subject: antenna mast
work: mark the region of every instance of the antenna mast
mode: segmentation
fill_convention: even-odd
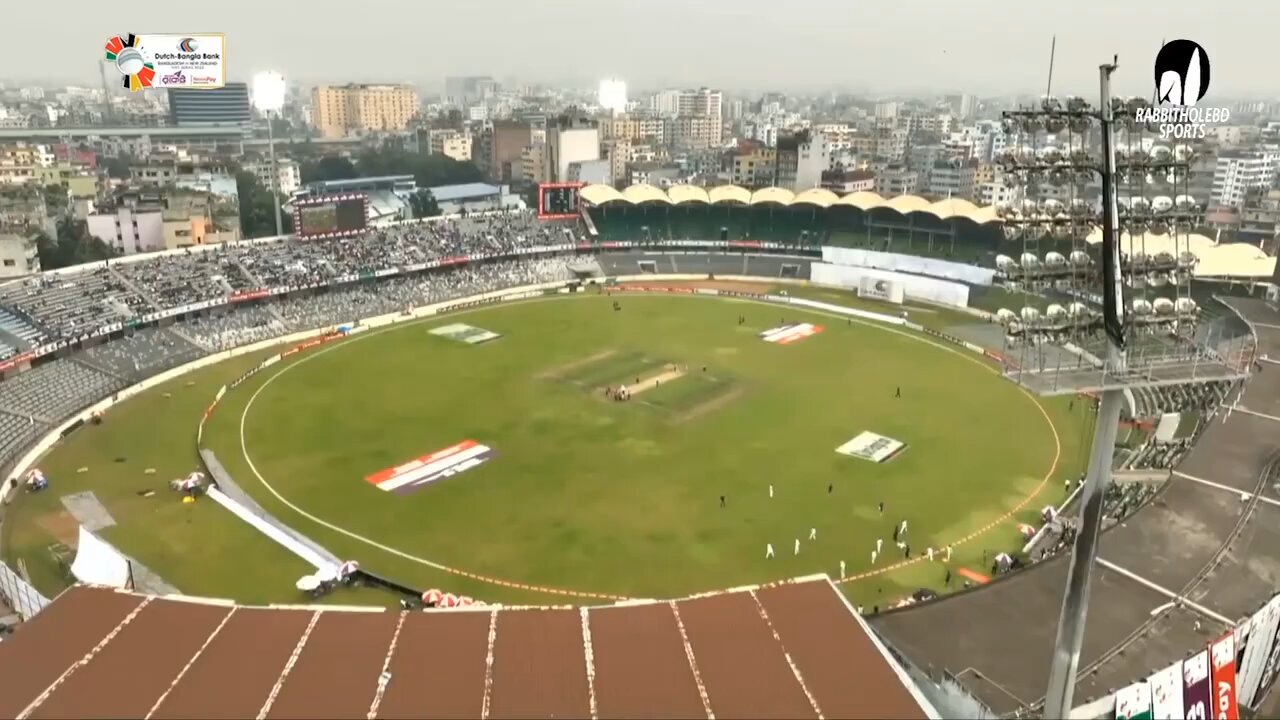
[[[1056,51],[1056,35],[1053,35],[1051,43],[1051,50],[1048,69],[1048,77],[1045,95],[1046,97],[1051,96],[1051,91],[1053,75],[1053,70]]]

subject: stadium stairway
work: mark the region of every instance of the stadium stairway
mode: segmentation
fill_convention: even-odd
[[[125,287],[130,290],[143,299],[155,309],[163,309],[164,305],[156,298],[146,291],[140,285],[136,283],[112,266],[108,265],[108,270],[112,276],[117,280]]]

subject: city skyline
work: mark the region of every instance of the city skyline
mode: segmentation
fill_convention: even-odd
[[[48,40],[30,32],[16,35],[5,51],[12,58],[40,57],[38,73],[17,74],[11,62],[1,76],[9,83],[97,85],[105,38],[120,32],[226,33],[228,80],[245,80],[260,70],[279,70],[293,83],[410,82],[429,92],[441,89],[446,75],[490,75],[501,81],[588,88],[604,77],[620,77],[635,91],[709,84],[729,91],[852,92],[881,95],[958,92],[990,96],[1045,92],[1051,37],[1058,36],[1053,93],[1096,95],[1097,65],[1119,53],[1118,94],[1151,94],[1152,63],[1161,41],[1184,37],[1202,44],[1212,60],[1212,83],[1202,105],[1218,99],[1280,96],[1280,77],[1270,73],[1269,30],[1280,25],[1280,6],[1231,0],[1215,3],[1213,19],[1206,20],[1203,5],[1186,2],[1134,2],[1118,6],[1003,6],[983,15],[976,7],[909,0],[889,6],[856,7],[831,0],[811,0],[798,9],[755,0],[708,0],[695,4],[656,0],[641,7],[561,0],[535,5],[498,0],[480,7],[386,0],[375,13],[314,10],[302,17],[292,8],[239,0],[222,0],[212,21],[205,7],[158,5],[140,27],[123,27],[115,9],[85,0],[71,1],[76,24],[59,28],[58,53],[48,53]],[[23,4],[9,10],[18,26],[39,26],[41,9]]]

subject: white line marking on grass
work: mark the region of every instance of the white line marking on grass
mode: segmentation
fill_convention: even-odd
[[[819,720],[824,720],[824,715],[819,705],[807,686],[802,674],[787,650],[780,636],[759,599],[754,589],[748,593],[755,605],[759,615],[768,628],[783,655],[795,678]]]
[[[447,573],[469,578],[493,585],[547,594],[616,601],[628,598],[609,594],[539,586],[491,577],[452,567],[403,551],[357,533],[323,519],[303,509],[286,498],[262,475],[248,452],[245,427],[248,415],[260,394],[278,378],[294,368],[328,353],[380,335],[439,320],[440,316],[436,315],[384,327],[320,348],[285,366],[269,377],[254,392],[240,414],[239,436],[242,455],[252,473],[266,490],[281,503],[299,515],[327,529],[397,557]],[[999,370],[972,353],[934,340],[918,332],[902,330],[897,327],[849,316],[801,306],[799,312],[836,319],[846,319],[848,323],[882,331],[925,344],[958,357],[999,376]],[[1051,417],[1032,393],[1024,387],[1014,384],[1038,409],[1048,424],[1055,443],[1055,455],[1051,467],[1035,490],[998,521],[948,545],[955,546],[969,541],[1003,523],[1035,499],[1049,482],[1061,458],[1061,440]],[[571,299],[577,296],[566,295],[529,299],[474,308],[448,315],[456,316],[519,305]],[[886,573],[894,569],[921,561],[924,555],[911,560],[841,579],[843,583]],[[714,296],[653,294],[636,293],[632,298],[706,298]],[[774,308],[790,304],[744,298],[731,300]]]
[[[63,684],[72,674],[95,658],[111,640],[115,638],[154,598],[148,597],[129,613],[86,654],[70,666],[42,693],[17,715],[17,720],[25,720]]]
[[[390,668],[398,643],[398,639],[408,612],[402,611],[399,615],[394,633],[390,641],[379,678],[374,697],[367,714],[367,720],[373,720],[377,717],[377,713],[391,678],[390,673]]]
[[[488,720],[490,710],[493,682],[494,649],[496,642],[498,610],[491,611],[489,629],[487,639],[487,647],[481,716],[481,720]]]
[[[697,662],[682,619],[679,613],[677,600],[668,602],[681,638],[689,666],[691,672],[708,720],[715,720],[715,715],[710,703],[709,695],[700,673]]]
[[[156,701],[148,712],[145,717],[148,720],[152,717],[166,699],[179,684],[186,674],[222,630],[238,608],[234,605],[200,647],[187,662],[165,691]]]
[[[313,613],[312,617],[293,650],[262,707],[257,715],[257,720],[265,720],[270,710],[277,698],[289,674],[298,660],[310,636],[322,613],[318,610]]]
[[[593,720],[598,719],[598,705],[594,685],[595,673],[593,648],[588,608],[580,606],[579,611],[581,623],[584,654],[584,660],[588,689],[589,709],[590,715]]]

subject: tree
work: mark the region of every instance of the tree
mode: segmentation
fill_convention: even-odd
[[[241,234],[244,238],[268,237],[276,235],[275,218],[275,200],[270,188],[263,186],[253,174],[245,171],[236,171],[236,177],[240,216]],[[286,234],[292,232],[292,218],[282,210],[282,229]]]
[[[291,120],[277,116],[269,118],[271,126],[271,130],[275,138],[279,139],[291,137],[294,131]]]
[[[458,184],[481,181],[484,175],[471,163],[457,161],[447,156],[438,154],[427,155],[399,149],[383,148],[364,152],[359,156],[357,165],[362,176],[369,177],[392,175],[412,175],[418,186],[426,188],[441,185]]]
[[[121,156],[106,158],[103,163],[109,176],[114,179],[128,179],[131,174],[130,166],[133,164],[134,160],[130,155],[119,155]]]
[[[47,234],[41,233],[36,236],[36,243],[42,269],[47,270],[108,259],[118,256],[119,252],[98,238],[90,235],[85,221],[64,217],[57,223],[57,238],[49,238]]]
[[[440,215],[441,211],[437,202],[431,191],[425,188],[421,188],[416,192],[408,197],[409,203],[415,219],[434,217]]]
[[[51,184],[43,188],[43,194],[46,206],[46,211],[49,216],[59,216],[65,214],[69,209],[69,195],[67,187],[57,184]]]
[[[302,182],[307,183],[335,180],[357,178],[362,174],[350,160],[344,157],[327,156],[315,161],[305,161],[301,166],[300,170]]]

